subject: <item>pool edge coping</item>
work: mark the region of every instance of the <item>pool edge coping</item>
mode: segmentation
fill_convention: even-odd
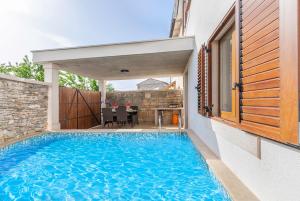
[[[193,143],[197,149],[201,154],[208,165],[209,168],[213,173],[217,179],[223,186],[226,190],[233,201],[259,201],[259,199],[255,196],[253,192],[251,192],[239,178],[224,164],[222,160],[213,153],[210,149],[200,138],[200,137],[195,134],[193,130],[187,129],[186,132]]]
[[[3,143],[0,143],[0,149],[2,149],[10,146],[19,142],[21,142],[31,138],[39,136],[50,132],[46,131],[44,131],[44,132],[29,134],[24,135],[12,138],[8,140]]]
[[[0,149],[8,147],[14,144],[31,138],[36,137],[49,133],[51,134],[52,133],[98,133],[117,132],[124,132],[122,133],[131,132],[158,132],[158,131],[162,133],[173,132],[179,131],[175,129],[164,129],[160,130],[156,129],[67,129],[63,130],[59,129],[61,130],[46,131],[48,130],[37,133],[32,133],[12,138],[4,142],[0,142]],[[181,132],[186,132],[187,134],[187,130],[186,129],[182,129]]]

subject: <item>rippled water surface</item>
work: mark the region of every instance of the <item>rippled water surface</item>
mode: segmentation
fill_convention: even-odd
[[[194,147],[187,135],[181,135],[173,133],[164,134],[146,133],[115,133],[113,134],[49,134],[22,142],[0,151],[0,200],[118,200],[168,200],[172,201],[179,200],[205,200],[226,201],[230,200],[224,190],[207,168],[206,164]]]

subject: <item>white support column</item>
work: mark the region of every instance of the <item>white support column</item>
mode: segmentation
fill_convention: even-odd
[[[101,99],[102,105],[101,103],[101,108],[105,108],[106,106],[105,102],[106,100],[106,81],[104,80],[98,80],[99,90],[101,93]]]
[[[60,129],[59,116],[59,72],[58,67],[54,64],[50,63],[44,65],[45,75],[45,82],[51,83],[51,86],[49,87],[48,96],[48,127],[47,129],[51,131],[54,130],[58,130]]]
[[[177,81],[178,83],[177,84],[177,88],[179,88],[183,90],[184,88],[184,77],[183,79],[184,74],[183,76],[179,76]]]

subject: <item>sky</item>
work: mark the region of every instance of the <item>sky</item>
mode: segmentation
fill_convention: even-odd
[[[168,38],[169,34],[173,7],[173,0],[0,0],[0,63],[12,63],[19,62],[26,54],[31,58],[31,50],[100,44],[155,39]],[[134,80],[132,81],[113,81],[112,83],[116,89],[120,90],[133,89],[140,80]],[[169,81],[169,78],[162,78],[160,80]]]

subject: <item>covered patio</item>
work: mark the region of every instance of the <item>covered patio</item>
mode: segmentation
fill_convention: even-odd
[[[79,75],[91,78],[98,80],[101,96],[102,108],[105,108],[106,92],[105,82],[109,80],[124,80],[153,77],[184,76],[186,66],[194,49],[194,37],[184,37],[180,38],[168,39],[162,40],[144,41],[125,43],[75,47],[59,49],[52,49],[32,51],[33,55],[33,62],[43,64],[45,71],[45,81],[51,84],[48,96],[48,130],[60,130],[59,115],[59,85],[58,80],[59,70],[64,70]],[[183,114],[183,125],[186,125],[187,115]],[[186,98],[184,94],[183,106],[186,107]],[[184,84],[184,91],[188,89]]]

